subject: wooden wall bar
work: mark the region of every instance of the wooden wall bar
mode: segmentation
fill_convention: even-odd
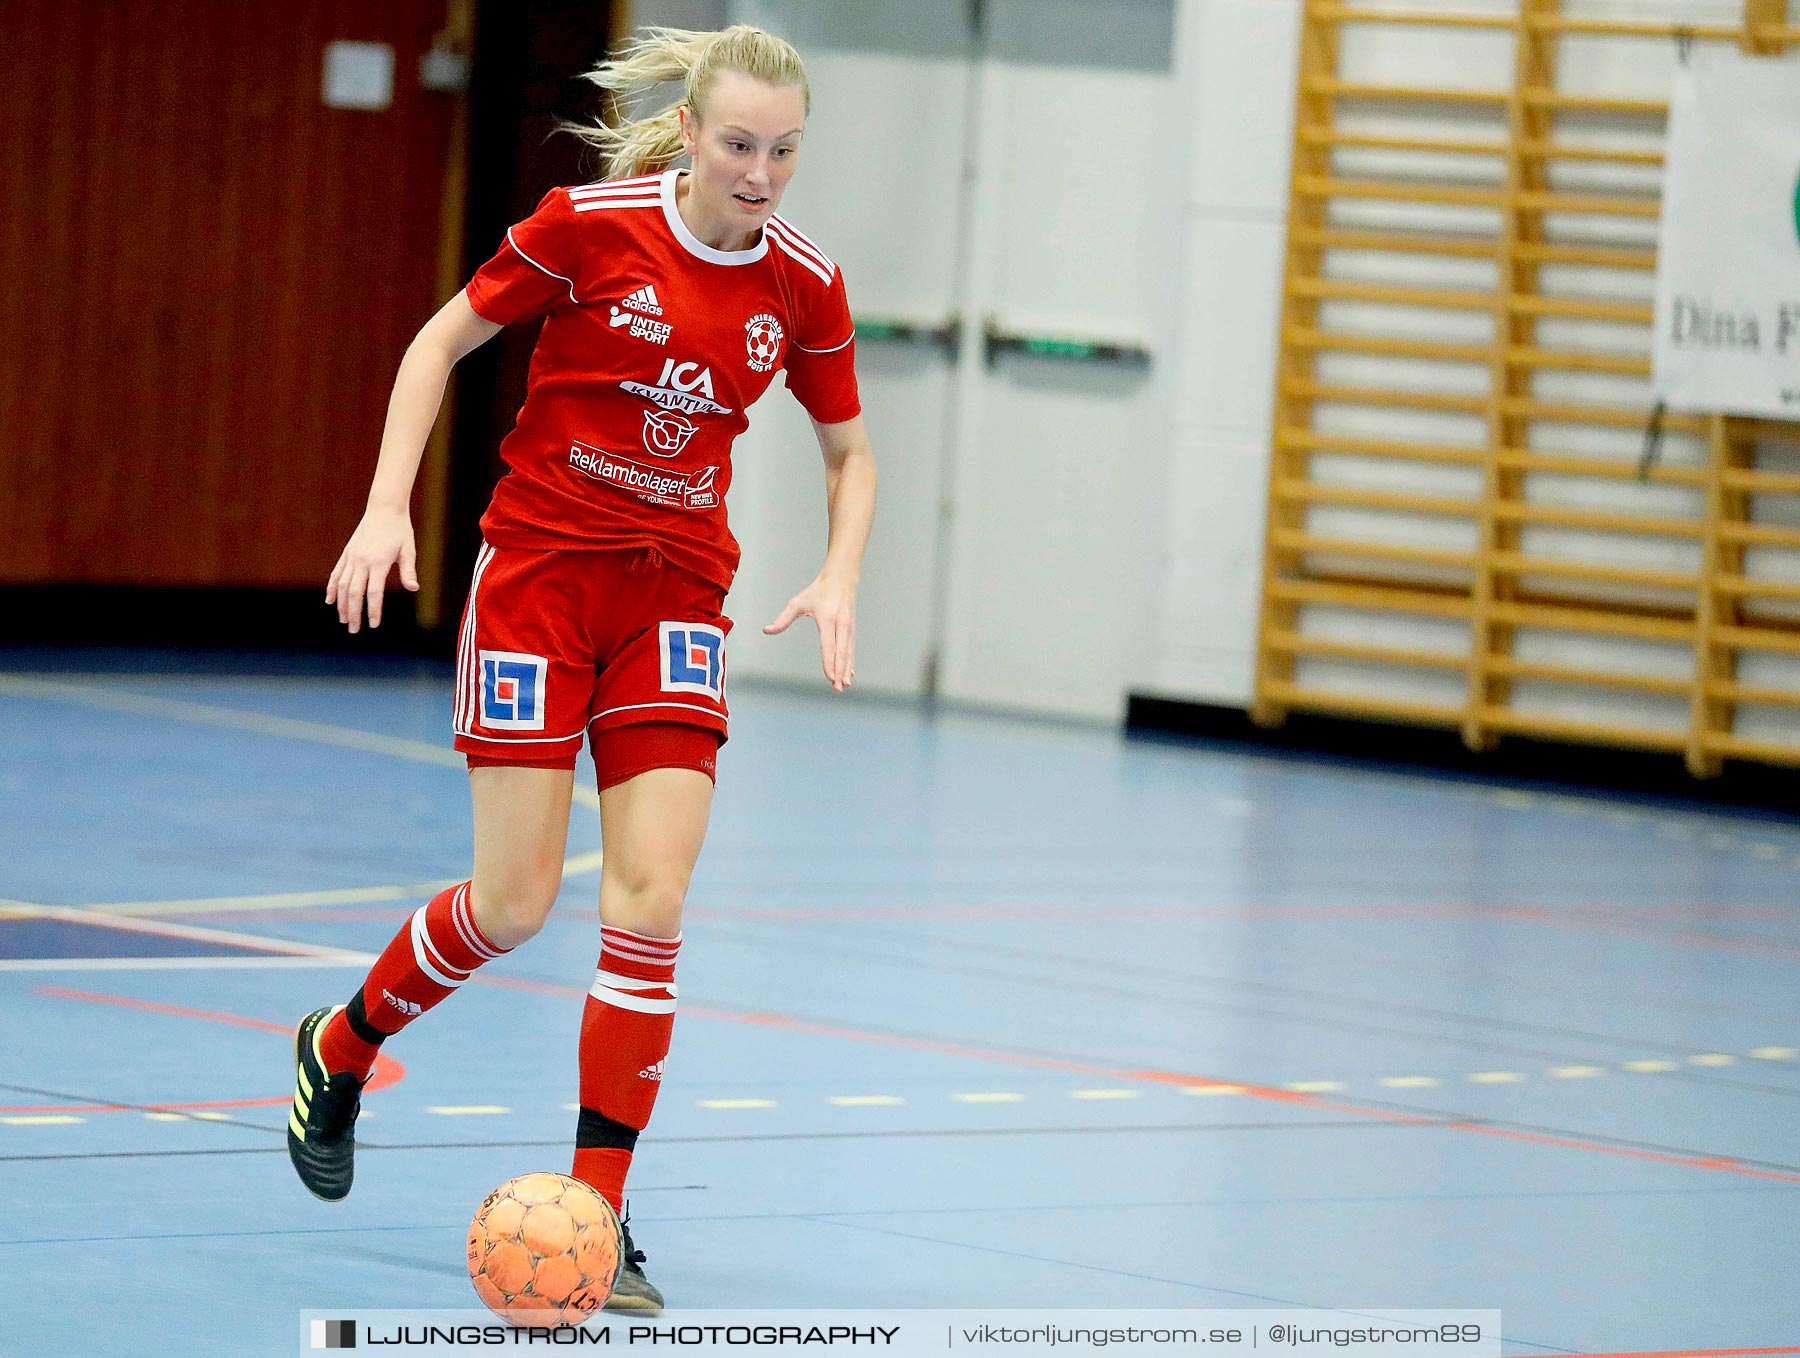
[[[1649,302],[1666,101],[1568,87],[1561,42],[1732,41],[1763,54],[1800,39],[1780,0],[1748,0],[1741,25],[1578,19],[1558,0],[1514,0],[1510,14],[1305,1],[1254,716],[1269,725],[1295,710],[1455,727],[1475,750],[1513,734],[1682,754],[1696,776],[1717,774],[1725,757],[1800,765],[1800,482],[1794,425],[1669,413],[1660,426],[1681,453],[1655,464],[1639,455],[1649,421]],[[1440,43],[1511,42],[1463,86],[1448,78],[1417,87],[1370,75],[1371,30],[1437,32]]]

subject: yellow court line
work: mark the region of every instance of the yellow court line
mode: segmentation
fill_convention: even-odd
[[[449,747],[325,723],[175,699],[158,698],[89,683],[0,673],[0,694],[45,698],[114,711],[133,713],[351,749],[459,769],[466,767],[465,756]],[[362,903],[430,896],[465,879],[455,878],[432,882],[322,891],[172,900],[102,903],[85,908],[114,914],[199,913]],[[564,863],[564,876],[587,874],[600,868],[603,853],[596,851],[569,856]],[[600,803],[597,790],[577,784],[572,800],[597,811]]]
[[[1025,1094],[1014,1092],[967,1092],[965,1093],[956,1093],[951,1096],[954,1101],[965,1103],[1008,1103],[1025,1101]]]

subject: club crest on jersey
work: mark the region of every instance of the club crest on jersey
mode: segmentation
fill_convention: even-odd
[[[774,367],[779,355],[784,332],[777,318],[770,313],[760,313],[746,321],[747,364],[755,372],[767,372]]]
[[[544,701],[547,660],[541,656],[483,649],[479,651],[481,694],[481,725],[493,730],[544,730]]]
[[[676,412],[653,409],[646,411],[643,429],[643,442],[648,451],[659,457],[675,457],[683,448],[699,427],[691,420]]]
[[[679,361],[672,358],[665,360],[662,371],[655,385],[629,381],[620,384],[623,390],[646,397],[664,410],[677,410],[686,414],[707,413],[730,414],[732,409],[714,400],[713,378],[710,369],[696,363]]]
[[[661,622],[659,626],[662,691],[704,694],[722,702],[725,678],[724,633],[717,627],[695,623]]]

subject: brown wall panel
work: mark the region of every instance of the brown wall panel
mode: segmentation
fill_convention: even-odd
[[[445,19],[444,0],[316,0],[278,5],[232,0],[4,0],[0,26],[10,77],[0,89],[0,373],[0,583],[101,582],[177,585],[321,586],[363,505],[395,366],[409,338],[437,304],[435,276],[453,97],[420,88],[417,64]],[[394,105],[382,111],[327,109],[320,98],[324,45],[335,38],[385,42],[397,49]]]

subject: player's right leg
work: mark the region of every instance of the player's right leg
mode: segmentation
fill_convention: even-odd
[[[343,1198],[351,1188],[354,1122],[381,1043],[458,989],[476,969],[535,934],[559,889],[576,758],[582,743],[593,684],[593,657],[564,609],[573,554],[499,550],[483,545],[460,634],[455,701],[456,747],[470,758],[475,834],[475,869],[471,880],[449,888],[418,909],[393,938],[347,1004],[315,1011],[300,1022],[295,1041],[296,1092],[287,1129],[290,1156],[305,1186],[327,1201]]]
[[[470,769],[475,831],[475,869],[472,881],[447,889],[414,913],[385,949],[347,1004],[316,1010],[300,1021],[295,1040],[296,1086],[287,1137],[291,1160],[304,1185],[317,1196],[335,1202],[348,1194],[352,1183],[354,1130],[362,1093],[382,1042],[447,998],[480,966],[536,935],[559,890],[572,790],[573,770],[489,766]]]

